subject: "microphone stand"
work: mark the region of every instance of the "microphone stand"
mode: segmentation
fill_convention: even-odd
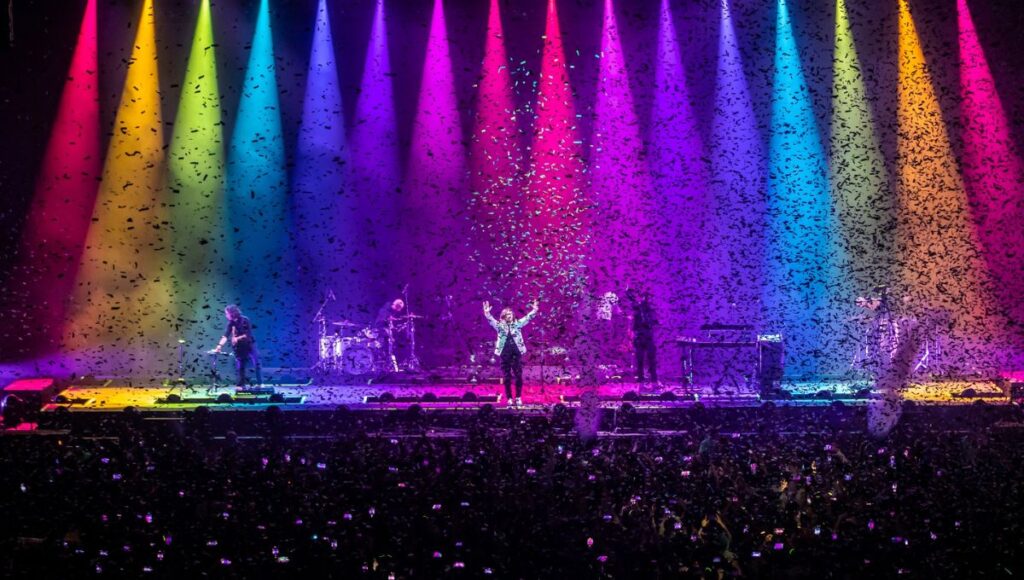
[[[318,310],[312,320],[313,323],[319,323],[319,328],[321,336],[326,335],[326,320],[323,314],[326,305],[331,299],[330,294],[326,297],[325,297]]]
[[[178,357],[177,365],[178,375],[175,381],[178,385],[183,385],[187,382],[184,376],[184,344],[187,342],[183,339],[178,339],[177,353]]]

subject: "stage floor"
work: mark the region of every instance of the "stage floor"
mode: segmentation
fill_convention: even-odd
[[[71,386],[60,392],[61,402],[45,405],[44,412],[65,408],[72,412],[112,412],[130,407],[147,412],[175,412],[205,406],[218,411],[241,411],[264,410],[271,404],[290,411],[311,410],[331,410],[345,406],[352,410],[394,410],[418,404],[425,409],[476,410],[488,403],[501,410],[510,407],[500,384],[414,384],[316,385],[282,384],[265,387],[264,391],[239,391],[232,386],[190,385],[128,385],[108,380],[103,385]],[[755,407],[764,402],[755,391],[729,389],[715,393],[710,387],[695,387],[670,384],[655,386],[632,383],[614,383],[592,388],[560,384],[527,384],[524,389],[522,410],[543,411],[558,403],[571,407],[579,405],[579,398],[585,393],[594,391],[603,407],[619,407],[627,393],[641,393],[641,398],[630,402],[637,408],[684,408],[700,403],[707,407]],[[966,405],[982,399],[990,403],[1008,402],[1000,384],[993,381],[944,381],[913,383],[902,393],[904,399],[925,405]],[[782,384],[790,398],[773,400],[777,405],[826,406],[838,399],[849,405],[865,404],[876,395],[867,381],[820,381]],[[967,389],[973,390],[970,396],[962,396]]]

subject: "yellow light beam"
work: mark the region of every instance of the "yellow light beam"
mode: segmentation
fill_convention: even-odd
[[[152,0],[145,0],[110,141],[82,264],[72,302],[68,328],[68,346],[72,348],[93,347],[117,347],[114,351],[106,350],[107,354],[125,353],[130,361],[153,368],[141,355],[174,357],[169,341],[176,321],[170,307],[170,245],[167,210],[163,190],[164,142],[162,125],[153,6]]]
[[[977,365],[985,357],[978,349],[991,342],[991,333],[995,327],[989,294],[989,278],[969,216],[964,189],[930,74],[907,1],[899,0],[898,72],[897,207],[899,267],[902,290],[912,301],[905,309],[920,318],[950,317],[953,329],[951,337],[957,345],[946,352],[953,358],[946,363],[959,367]]]

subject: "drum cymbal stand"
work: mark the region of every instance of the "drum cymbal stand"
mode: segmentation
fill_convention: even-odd
[[[409,284],[405,284],[403,291],[408,319],[406,330],[410,345],[410,353],[406,363],[407,370],[413,372],[418,372],[420,369],[420,364],[416,352],[415,329],[415,316],[413,315],[408,296],[408,292]]]
[[[407,370],[413,372],[418,372],[420,369],[420,361],[419,361],[416,353],[415,326],[415,318],[410,317],[409,320],[406,331],[410,346],[410,353],[406,363]]]
[[[926,337],[921,342],[923,346],[923,351],[920,355],[914,367],[913,372],[918,373],[923,369],[928,370],[938,366],[940,359],[940,352],[938,338],[934,337]]]
[[[384,330],[387,337],[387,363],[391,372],[398,372],[399,368],[395,351],[394,333],[395,329],[393,321],[389,317],[387,328]]]
[[[315,371],[325,372],[328,371],[324,358],[320,356],[320,347],[322,340],[327,337],[327,322],[323,312],[328,302],[335,299],[333,291],[329,289],[326,295],[312,321],[316,327],[317,333],[316,350],[317,348],[317,363],[311,368]]]

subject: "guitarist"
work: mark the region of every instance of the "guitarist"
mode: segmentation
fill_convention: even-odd
[[[250,320],[244,316],[237,305],[227,305],[224,312],[228,322],[227,327],[217,346],[213,351],[219,353],[224,345],[230,340],[235,354],[237,375],[237,386],[243,388],[247,385],[246,368],[251,364],[256,372],[257,383],[262,383],[260,363]]]

